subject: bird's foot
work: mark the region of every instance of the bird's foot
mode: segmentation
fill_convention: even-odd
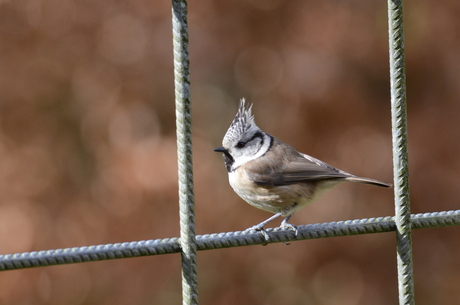
[[[297,226],[287,222],[288,221],[290,217],[287,217],[287,218],[283,220],[280,226],[282,228],[288,228],[294,231],[294,234],[296,238],[298,235],[298,230]]]
[[[293,225],[294,224],[287,223],[286,219],[281,223],[280,227],[283,228],[287,228],[293,230],[295,238],[296,237],[298,236],[298,230],[297,226]],[[290,243],[286,242],[282,242],[286,245],[290,245]]]
[[[270,239],[270,237],[268,233],[265,229],[263,225],[259,224],[254,226],[253,226],[245,230],[246,231],[259,231],[265,239],[266,243],[263,244],[264,246],[268,244],[268,242]]]
[[[277,213],[264,221],[254,226],[247,229],[246,231],[252,231],[250,230],[260,231],[267,243],[263,245],[267,245],[270,238],[267,232],[264,228],[265,225],[269,222],[278,217],[282,215],[281,213]]]

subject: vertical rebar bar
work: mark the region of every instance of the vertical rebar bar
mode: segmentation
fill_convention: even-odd
[[[403,4],[402,0],[388,0],[389,45],[390,55],[391,104],[392,120],[393,155],[394,177],[395,207],[395,218],[397,238],[397,260],[398,276],[399,304],[414,304],[413,272],[412,251],[412,242],[410,216],[409,183],[408,166],[407,137],[407,121],[406,98],[405,75],[404,35],[403,26]]]
[[[176,126],[178,157],[179,204],[180,206],[180,239],[182,262],[182,297],[184,305],[191,305],[198,304],[198,290],[197,285],[196,254],[197,248],[195,228],[194,201],[193,176],[192,151],[191,122],[190,83],[188,45],[187,0],[172,0],[173,41],[176,115]]]

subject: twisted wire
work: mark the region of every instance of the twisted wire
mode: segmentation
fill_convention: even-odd
[[[391,103],[392,121],[393,154],[395,203],[395,219],[397,230],[397,256],[398,274],[399,304],[414,304],[413,274],[412,251],[412,241],[410,219],[409,183],[408,168],[407,137],[407,119],[406,100],[405,74],[404,36],[403,29],[403,11],[402,0],[388,0],[389,43],[390,57]]]
[[[298,236],[294,237],[293,230],[281,228],[266,229],[271,239],[267,242],[261,233],[252,231],[219,233],[196,236],[198,250],[206,250],[255,245],[264,245],[268,243],[290,242],[298,240],[316,239],[323,238],[389,232],[396,230],[395,217],[383,217],[304,225],[298,226]],[[92,246],[71,248],[0,255],[0,271],[38,267],[107,260],[176,253],[181,252],[180,238],[163,239]],[[410,215],[412,229],[436,228],[460,225],[460,210]]]
[[[178,152],[178,170],[179,192],[180,220],[180,239],[182,262],[182,286],[183,304],[187,305],[198,304],[197,268],[196,261],[196,241],[194,207],[193,173],[192,156],[191,123],[190,94],[190,81],[188,47],[187,0],[173,0],[172,3],[173,43],[175,87],[176,105],[176,128]]]

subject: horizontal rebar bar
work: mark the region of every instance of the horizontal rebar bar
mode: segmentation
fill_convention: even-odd
[[[297,241],[301,240],[388,232],[395,231],[396,226],[393,216],[305,225],[298,226],[298,234],[296,238],[292,229],[281,228],[265,229],[270,237],[268,243],[262,233],[255,231],[242,231],[202,235],[197,236],[197,242],[198,250],[207,250],[272,243]],[[0,271],[86,262],[167,254],[177,253],[181,250],[179,237],[153,240],[100,245],[41,251],[28,252],[12,254],[0,255]],[[435,228],[460,225],[460,210],[410,215],[412,229]]]

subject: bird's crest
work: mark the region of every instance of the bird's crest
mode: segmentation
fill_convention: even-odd
[[[235,140],[239,140],[245,133],[251,129],[259,129],[255,123],[254,118],[252,114],[252,104],[249,106],[246,105],[244,97],[242,98],[236,115],[224,137],[223,143],[225,147],[229,147],[225,144],[234,142]]]

